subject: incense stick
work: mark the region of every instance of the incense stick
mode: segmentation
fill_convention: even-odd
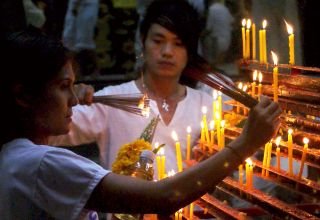
[[[146,95],[138,93],[134,93],[136,94],[119,94],[115,95],[95,96],[93,98],[93,103],[99,103],[113,107],[122,110],[135,114],[143,116],[148,116],[149,112],[149,107],[150,100]]]

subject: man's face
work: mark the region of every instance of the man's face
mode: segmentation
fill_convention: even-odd
[[[145,45],[144,54],[146,63],[146,71],[150,74],[154,74],[158,76],[165,77],[177,77],[179,78],[187,63],[188,57],[187,50],[185,46],[177,35],[160,25],[156,24],[152,24],[147,34],[145,41]]]

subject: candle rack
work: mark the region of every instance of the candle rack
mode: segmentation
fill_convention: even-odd
[[[238,175],[231,175],[224,179],[216,188],[221,196],[215,197],[215,194],[207,194],[195,202],[207,215],[199,214],[202,219],[215,217],[221,219],[253,219],[257,218],[268,219],[320,219],[320,98],[320,68],[299,66],[282,64],[278,64],[279,71],[278,86],[279,103],[284,112],[282,117],[285,122],[279,132],[283,139],[279,145],[281,158],[288,159],[287,133],[289,128],[293,129],[292,160],[300,165],[304,149],[303,138],[307,137],[309,141],[308,147],[305,151],[305,156],[304,165],[308,171],[308,175],[300,177],[295,173],[291,175],[288,170],[283,168],[279,170],[275,164],[268,167],[264,166],[262,156],[264,151],[264,147],[258,150],[256,156],[251,158],[254,167],[253,172],[254,180],[258,180],[257,179],[276,186],[280,192],[286,195],[286,193],[295,195],[300,199],[291,200],[287,200],[265,191],[259,187],[259,184],[255,181],[252,188],[247,187],[245,183],[239,184]],[[262,93],[272,98],[274,91],[272,87],[273,79],[272,69],[274,64],[264,64],[254,60],[241,60],[240,67],[243,72],[249,76],[255,70],[261,71],[263,75],[262,87],[263,85]],[[224,111],[224,116],[228,116],[229,119],[236,118],[233,124],[230,119],[225,128],[225,135],[226,143],[236,138],[242,131],[241,124],[248,117],[242,113],[244,111],[236,112],[237,107],[241,109],[246,107],[233,100],[224,102],[225,105],[233,106],[233,110],[229,111]],[[204,160],[219,150],[218,146],[202,142],[201,145],[195,147],[193,152],[197,162]],[[272,140],[271,155],[276,158],[276,143]],[[231,201],[240,201],[247,205],[244,207],[239,207]],[[222,198],[227,198],[225,203]],[[268,175],[264,174],[268,171]]]

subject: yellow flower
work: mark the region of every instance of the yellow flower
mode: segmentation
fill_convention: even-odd
[[[151,144],[142,139],[139,139],[135,141],[130,143],[125,144],[121,146],[119,150],[116,158],[112,165],[112,171],[119,174],[126,175],[130,175],[132,166],[139,160],[139,157],[142,150],[151,150],[152,148]]]

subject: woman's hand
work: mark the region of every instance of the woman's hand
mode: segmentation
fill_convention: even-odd
[[[74,86],[74,90],[77,97],[79,101],[79,104],[86,105],[91,105],[94,93],[94,89],[91,85],[87,85],[82,83],[78,84],[75,84]]]

